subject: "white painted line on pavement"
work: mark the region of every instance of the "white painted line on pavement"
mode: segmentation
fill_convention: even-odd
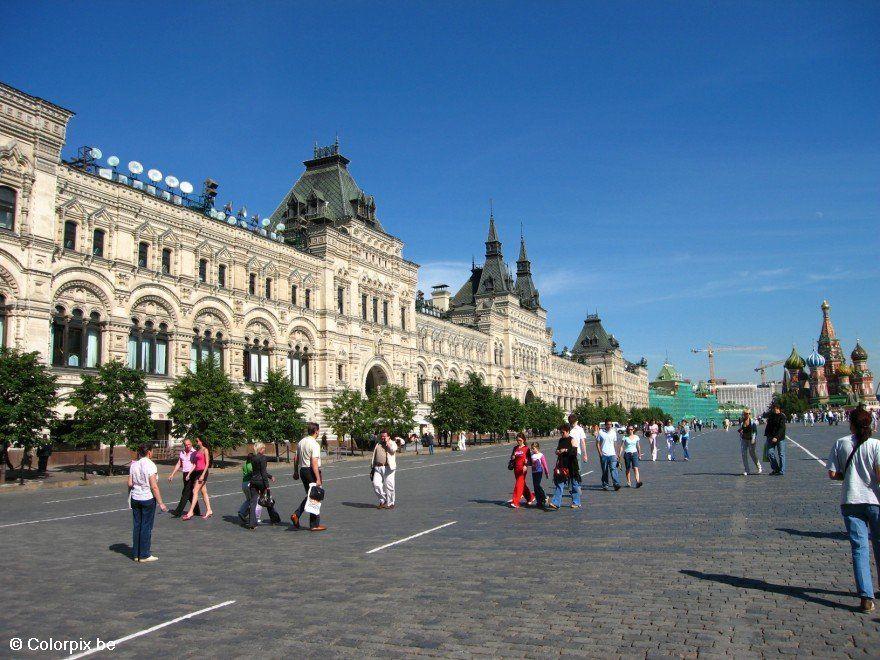
[[[158,624],[147,629],[137,632],[107,643],[107,645],[113,645],[114,649],[124,642],[143,636],[180,622],[209,612],[235,603],[235,600],[230,600],[182,616],[163,623]],[[84,652],[68,656],[67,660],[72,660],[88,656],[106,649],[92,649]]]
[[[787,439],[802,450],[809,456],[817,461],[824,467],[826,467],[826,462],[822,460],[803,446],[797,442],[793,440],[790,436],[786,436],[786,440]]]
[[[375,548],[366,552],[366,554],[371,554],[390,547],[422,536],[457,523],[457,521],[452,521],[407,537]]]
[[[1,528],[18,526],[64,520],[70,519],[104,514],[123,511],[128,511],[129,507],[117,509],[79,514],[61,517],[46,519],[26,521],[4,524],[0,525]],[[124,495],[120,495],[122,498]]]
[[[50,504],[59,503],[82,500],[91,499],[114,496],[119,496],[119,492],[105,494],[89,496],[71,498],[48,501],[43,502],[43,504]]]

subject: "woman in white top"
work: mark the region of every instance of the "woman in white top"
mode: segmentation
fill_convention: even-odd
[[[625,467],[626,486],[631,488],[631,473],[633,474],[636,484],[636,488],[642,487],[642,483],[640,479],[639,461],[641,458],[641,451],[640,440],[635,430],[635,426],[629,425],[627,429],[618,453],[618,459],[623,459]]]
[[[144,445],[138,448],[137,453],[138,458],[130,464],[128,484],[133,518],[132,557],[135,562],[152,562],[157,560],[156,556],[151,555],[151,537],[157,503],[162,511],[168,511],[162,499],[157,482],[157,468],[152,459],[152,449]]]
[[[870,562],[871,545],[873,546],[874,558],[880,576],[880,441],[871,437],[872,417],[862,406],[850,413],[850,428],[852,435],[837,440],[829,456],[827,467],[830,479],[843,481],[841,508],[851,547],[855,581],[861,598],[860,611],[867,613],[873,612],[875,608]]]

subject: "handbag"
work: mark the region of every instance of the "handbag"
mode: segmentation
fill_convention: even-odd
[[[258,499],[258,504],[262,507],[271,509],[275,507],[275,499],[271,495],[271,491],[267,489],[261,493]]]
[[[514,458],[512,457],[511,457],[508,463],[507,468],[509,470],[514,470],[515,466]]]
[[[570,478],[570,469],[558,463],[554,469],[554,481],[556,484],[568,481]]]

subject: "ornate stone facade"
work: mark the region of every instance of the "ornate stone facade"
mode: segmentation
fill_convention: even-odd
[[[539,396],[570,410],[584,400],[647,405],[647,380],[645,367],[624,362],[618,347],[582,360],[555,354],[523,244],[514,284],[495,235],[485,269],[470,305],[453,304],[443,287],[427,302],[417,291],[418,265],[402,257],[403,242],[385,232],[376,215],[375,200],[357,187],[337,146],[316,150],[305,171],[271,216],[261,221],[177,194],[152,181],[139,181],[92,162],[61,162],[69,111],[0,83],[0,223],[0,339],[4,344],[40,353],[59,376],[63,395],[69,392],[86,368],[117,358],[148,372],[149,397],[160,440],[168,435],[168,384],[198,359],[213,356],[237,383],[260,382],[269,368],[283,369],[301,386],[306,417],[322,421],[321,409],[344,387],[366,390],[390,381],[405,386],[419,403],[417,416],[426,418],[432,396],[447,380],[464,380],[471,371],[520,401]]]

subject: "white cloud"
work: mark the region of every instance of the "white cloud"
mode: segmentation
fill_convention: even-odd
[[[425,292],[427,296],[430,296],[431,287],[440,284],[448,284],[453,295],[470,275],[471,262],[451,261],[439,261],[427,262],[420,265],[418,280],[419,289]]]

